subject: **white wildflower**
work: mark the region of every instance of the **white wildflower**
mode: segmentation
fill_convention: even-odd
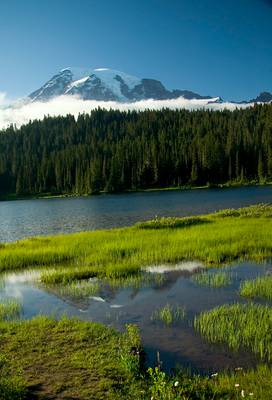
[[[179,384],[179,382],[177,381],[175,381],[174,385],[176,388]]]
[[[239,383],[237,383],[233,386],[238,387],[240,386]]]
[[[241,397],[243,397],[244,399],[245,395],[245,391],[243,389],[241,392]]]

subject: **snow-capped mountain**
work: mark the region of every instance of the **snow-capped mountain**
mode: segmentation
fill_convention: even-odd
[[[62,95],[76,95],[85,100],[115,101],[122,102],[130,102],[148,99],[162,100],[183,97],[186,99],[206,99],[210,102],[218,102],[222,101],[219,97],[203,96],[187,90],[176,90],[168,91],[160,81],[152,79],[141,79],[116,70],[104,68],[93,69],[65,68],[55,75],[39,89],[29,95],[30,101],[47,101],[55,97]]]

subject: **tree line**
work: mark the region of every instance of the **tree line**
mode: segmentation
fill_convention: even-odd
[[[219,184],[230,182],[266,181],[272,179],[272,104],[266,104],[233,111],[185,110],[135,111],[123,112],[112,110],[97,109],[90,114],[82,114],[76,119],[70,115],[63,117],[46,117],[41,121],[33,121],[18,129],[12,126],[0,133],[0,195],[15,193],[19,195],[28,195],[38,193],[70,193],[77,194],[98,193],[102,191],[113,192],[151,188],[159,188],[173,186]]]

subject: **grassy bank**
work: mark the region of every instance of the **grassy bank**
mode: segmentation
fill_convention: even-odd
[[[272,361],[272,343],[271,339],[272,325],[272,308],[267,306],[251,303],[245,304],[224,305],[216,308],[210,311],[204,312],[195,318],[194,324],[196,329],[206,338],[211,342],[215,343],[219,342],[228,344],[229,347],[235,351],[243,347],[249,348],[253,352],[258,355],[264,360]]]
[[[27,393],[26,399],[32,399],[36,396],[40,399],[50,398],[65,399],[130,399],[133,394],[135,400],[138,396],[137,377],[139,369],[139,361],[140,339],[134,327],[130,326],[124,334],[118,333],[111,328],[106,327],[100,324],[83,322],[75,319],[64,318],[58,321],[45,317],[38,317],[30,321],[10,322],[0,322],[0,329],[1,340],[0,345],[1,353],[10,364],[11,375],[19,369],[21,370],[21,376],[25,383],[22,393]],[[2,399],[8,400],[8,396]]]
[[[141,364],[141,346],[137,330],[132,326],[128,326],[126,333],[118,333],[113,329],[96,323],[64,318],[59,321],[40,316],[28,321],[0,322],[0,333],[1,337],[0,346],[1,355],[0,360],[0,395],[2,400],[41,400],[50,399],[97,400],[107,399],[114,400],[148,400],[152,398],[158,400],[237,400],[243,397],[247,399],[270,400],[272,371],[268,366],[262,365],[255,370],[245,371],[238,369],[230,373],[216,373],[211,376],[202,377],[195,375],[189,375],[181,371],[174,376],[170,376],[156,368],[146,370]]]
[[[259,277],[253,280],[247,280],[242,283],[240,287],[240,294],[243,296],[250,298],[261,298],[269,300],[272,300],[272,276],[265,276],[263,277]]]
[[[272,205],[259,205],[236,210],[226,210],[213,214],[195,217],[183,218],[163,218],[137,224],[133,227],[100,231],[87,232],[49,237],[32,238],[14,243],[0,245],[0,271],[8,271],[38,267],[44,267],[48,270],[42,274],[42,280],[46,283],[64,283],[97,276],[102,278],[117,279],[126,277],[139,273],[142,267],[150,265],[157,265],[161,263],[177,263],[183,260],[198,260],[211,265],[217,265],[239,260],[249,260],[262,261],[272,256],[272,239],[270,233],[272,229]]]
[[[188,190],[211,189],[234,188],[256,186],[271,186],[272,182],[266,181],[260,182],[256,180],[251,181],[229,181],[225,183],[215,184],[207,184],[202,186],[196,185],[171,186],[165,187],[142,188],[131,190],[124,190],[120,192],[113,192],[102,191],[98,193],[66,193],[56,193],[52,192],[44,193],[36,193],[23,195],[21,194],[11,193],[3,195],[0,195],[0,201],[24,200],[39,199],[61,198],[74,197],[79,197],[94,196],[102,194],[118,194],[123,193],[154,192],[177,191]]]
[[[271,400],[272,369],[265,365],[259,365],[255,370],[244,371],[242,368],[236,368],[233,372],[223,373],[215,373],[208,377],[202,377],[195,375],[188,375],[188,373],[182,371],[173,377],[170,377],[157,369],[149,370],[150,377],[148,390],[149,396],[144,397],[146,400],[152,398],[156,400],[239,400],[244,399],[249,400],[253,399],[262,400]]]

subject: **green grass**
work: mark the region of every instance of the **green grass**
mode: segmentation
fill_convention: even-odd
[[[127,228],[71,234],[40,238],[33,238],[3,245],[0,252],[0,271],[9,271],[19,269],[41,268],[49,270],[42,273],[42,281],[49,284],[62,283],[68,283],[74,280],[85,279],[92,277],[118,279],[138,274],[143,267],[165,263],[175,263],[185,260],[198,260],[211,265],[216,265],[241,260],[249,260],[262,261],[272,256],[272,239],[270,234],[272,227],[272,206],[266,205],[260,205],[237,210],[230,210],[195,218],[202,223],[188,224],[186,218],[174,218],[172,224],[170,219],[155,220],[156,230],[152,222]]]
[[[20,369],[12,369],[9,363],[6,358],[2,353],[0,356],[0,400],[22,400],[26,398],[26,383],[22,377]]]
[[[180,306],[172,306],[168,304],[163,307],[159,309],[155,310],[151,316],[151,320],[154,321],[160,321],[164,323],[165,325],[169,326],[173,324],[173,323],[184,319],[186,314],[185,309],[184,307]]]
[[[130,399],[133,392],[135,400],[138,396],[137,377],[139,370],[139,358],[140,340],[137,330],[131,325],[124,334],[118,333],[113,329],[99,324],[64,318],[58,321],[45,317],[37,317],[32,320],[16,322],[0,322],[0,350],[1,354],[9,364],[10,371],[9,380],[21,368],[22,378],[26,383],[27,399],[32,399],[36,396],[40,399],[50,398],[63,399]],[[9,399],[4,397],[0,399]]]
[[[7,300],[1,303],[0,304],[0,321],[5,320],[11,320],[19,318],[22,310],[22,307],[20,303],[14,300]]]
[[[249,348],[253,352],[258,355],[264,360],[272,361],[272,308],[267,306],[250,303],[248,304],[243,304],[225,305],[218,307],[206,312],[202,312],[200,315],[195,317],[194,326],[200,333],[203,336],[213,343],[226,343],[232,350],[236,351],[243,347]]]
[[[247,280],[243,282],[240,286],[240,295],[250,298],[261,298],[269,300],[272,300],[272,276],[266,276],[262,277],[259,277],[253,280]]]
[[[147,392],[150,395],[144,399],[152,398],[158,400],[239,400],[244,399],[271,400],[272,369],[265,365],[259,365],[256,369],[245,371],[242,369],[226,373],[217,373],[210,377],[205,377],[196,375],[192,375],[185,371],[180,371],[174,376],[169,376],[162,371],[155,369],[149,369],[149,383]]]
[[[208,271],[203,271],[201,272],[196,274],[191,277],[192,281],[200,285],[216,288],[224,287],[230,285],[231,285],[233,279],[232,274],[232,273],[228,271],[221,271],[214,273],[212,273]]]
[[[209,221],[204,219],[200,217],[185,217],[181,218],[175,217],[157,217],[152,220],[149,221],[136,223],[136,227],[140,229],[153,229],[182,228],[190,226],[195,225],[206,223]]]
[[[172,377],[154,371],[147,376],[144,370],[140,370],[140,339],[134,327],[130,327],[124,335],[102,325],[65,318],[60,321],[42,317],[27,321],[15,320],[20,314],[20,306],[0,306],[0,352],[4,362],[0,366],[0,398],[7,400],[21,399],[27,391],[27,399],[37,398],[80,399],[114,399],[148,400],[152,397],[157,400],[235,400],[241,398],[241,390],[245,391],[247,399],[251,398],[249,394],[254,393],[254,398],[261,400],[271,400],[272,370],[264,364],[255,370],[220,374],[215,378],[179,375]],[[223,265],[229,262],[243,260],[263,261],[272,256],[272,205],[259,205],[236,210],[226,210],[213,214],[189,218],[169,218],[157,219],[128,228],[80,233],[41,238],[34,238],[0,246],[0,271],[41,268],[41,281],[48,285],[56,285],[70,296],[87,296],[98,288],[92,283],[85,281],[93,276],[102,279],[102,284],[136,287],[151,279],[159,284],[161,279],[140,273],[145,266],[169,263],[177,263],[184,260],[198,260],[210,265]],[[195,320],[195,326],[203,336],[212,342],[227,343],[234,351],[245,346],[265,360],[272,361],[272,310],[266,306],[250,304],[236,305],[223,306],[199,315]],[[162,309],[156,310],[154,320],[160,320],[169,325],[179,318],[184,318],[184,309],[178,310],[167,305]]]
[[[170,376],[157,369],[149,369],[148,374],[141,368],[140,357],[141,345],[137,329],[133,326],[129,325],[124,333],[118,333],[113,329],[97,323],[80,321],[76,319],[63,318],[59,321],[46,317],[41,316],[28,321],[12,322],[0,322],[0,398],[4,400],[29,400],[34,398],[38,400],[50,399],[99,400],[105,399],[114,400],[148,400],[152,399],[161,400],[239,400],[243,389],[247,400],[253,397],[248,394],[253,393],[256,400],[271,400],[272,371],[268,366],[262,365],[255,370],[245,371],[234,371],[230,373],[220,373],[215,377],[203,377],[196,375],[190,375],[182,371]]]
[[[189,375],[181,371],[174,376],[170,376],[157,369],[149,369],[148,374],[141,365],[141,345],[138,331],[135,326],[129,325],[124,333],[118,333],[114,329],[97,323],[80,321],[76,319],[63,318],[58,321],[51,318],[41,316],[28,321],[0,321],[0,398],[4,400],[42,400],[47,399],[100,400],[104,399],[115,400],[148,400],[152,398],[158,400],[241,400],[241,391],[244,391],[246,400],[251,398],[250,393],[254,394],[253,398],[260,400],[271,400],[272,371],[268,366],[262,365],[255,370],[245,371],[234,371],[230,373],[220,373],[215,377],[203,377],[196,375]]]

